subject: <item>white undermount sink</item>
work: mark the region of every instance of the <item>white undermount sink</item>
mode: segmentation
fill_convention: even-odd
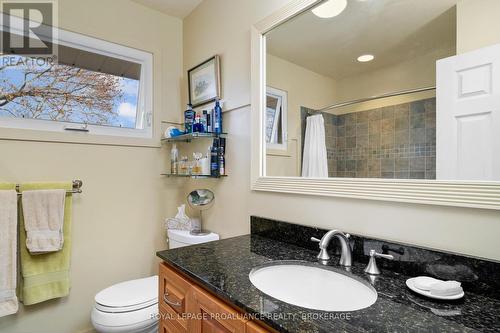
[[[328,311],[354,311],[369,307],[377,300],[377,293],[373,287],[361,280],[330,268],[298,263],[282,262],[255,268],[249,274],[250,281],[257,289],[270,296],[287,303],[310,309]]]

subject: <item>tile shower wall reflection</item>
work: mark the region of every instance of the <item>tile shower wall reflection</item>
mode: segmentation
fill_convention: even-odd
[[[436,145],[436,109],[435,98],[423,100],[365,111],[339,115],[324,113],[325,126],[329,173],[329,177],[420,179],[435,179],[436,175],[435,167]],[[305,133],[305,118],[312,110],[302,107],[302,132]]]

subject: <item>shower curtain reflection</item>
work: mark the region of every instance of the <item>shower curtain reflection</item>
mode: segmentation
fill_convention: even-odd
[[[330,177],[359,178],[427,179],[436,179],[436,98],[428,98],[407,103],[392,105],[388,104],[378,108],[342,114],[335,114],[315,111],[303,107],[301,111],[302,137],[306,138],[305,133],[305,127],[306,117],[312,114],[324,117],[328,172]]]
[[[305,130],[303,153],[302,173],[302,177],[328,177],[328,170],[327,153],[325,141],[325,128],[323,115],[319,114],[307,117],[307,124]]]

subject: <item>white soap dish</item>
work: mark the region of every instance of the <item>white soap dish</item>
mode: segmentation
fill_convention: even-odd
[[[406,280],[406,284],[408,288],[415,292],[419,294],[433,299],[444,300],[456,300],[461,298],[464,296],[464,292],[459,293],[455,295],[445,296],[439,296],[431,294],[429,291],[423,290],[420,289],[415,286],[415,279],[418,279],[416,278],[410,278]]]

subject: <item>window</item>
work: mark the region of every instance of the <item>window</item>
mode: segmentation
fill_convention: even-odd
[[[57,30],[57,39],[52,40],[57,50],[57,58],[55,62],[41,61],[35,56],[18,55],[12,52],[0,55],[0,127],[51,131],[71,133],[76,131],[85,132],[91,135],[107,135],[124,137],[152,138],[152,55],[146,52],[63,30]]]
[[[287,150],[287,92],[271,87],[267,87],[266,98],[266,141],[268,149]]]

